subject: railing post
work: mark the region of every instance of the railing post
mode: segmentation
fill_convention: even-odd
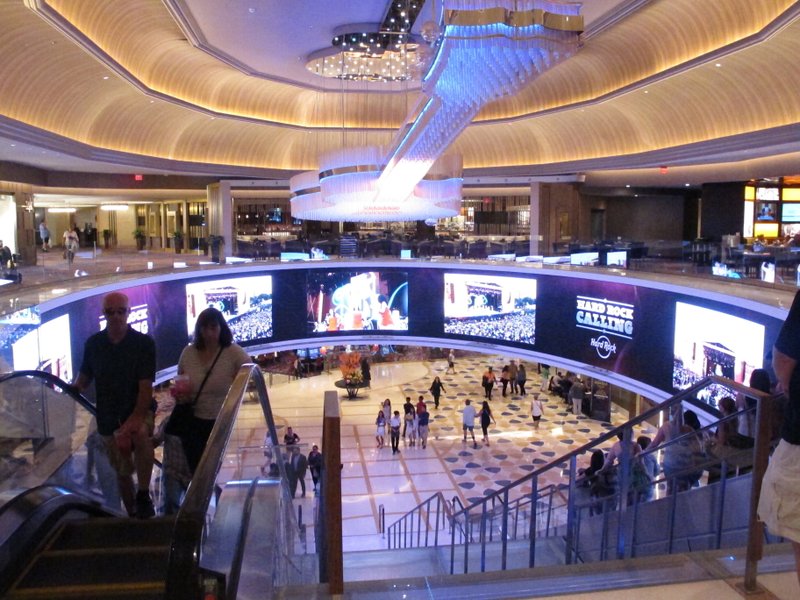
[[[529,529],[529,568],[533,568],[535,565],[535,556],[537,531],[536,522],[538,517],[537,510],[538,484],[538,475],[536,475],[532,478],[531,485],[531,515]]]
[[[451,531],[450,566],[450,575],[454,574],[455,548],[455,534],[456,528],[455,515],[455,511],[453,511],[453,516],[450,527]]]
[[[757,519],[757,508],[762,486],[762,480],[768,465],[769,457],[769,447],[772,435],[772,425],[774,421],[775,403],[774,397],[762,398],[757,402],[756,417],[756,437],[755,441],[751,482],[750,508],[744,585],[746,592],[754,592],[757,588],[757,573],[758,561],[763,557],[763,524]]]
[[[721,476],[719,484],[719,492],[716,503],[717,516],[716,521],[715,549],[719,549],[721,546],[722,531],[724,515],[724,507],[726,491],[727,487],[728,465],[727,459],[723,459],[721,465]]]
[[[343,594],[342,508],[341,487],[341,422],[338,395],[336,391],[326,391],[324,397],[323,436],[323,487],[322,508],[324,516],[324,534],[322,542],[323,552],[320,558],[320,581],[328,584],[329,594]]]
[[[678,488],[678,482],[677,477],[673,477],[671,483],[671,488],[672,492],[670,496],[670,502],[668,518],[669,522],[668,539],[668,547],[667,554],[672,554],[673,549],[675,520],[676,515]],[[668,488],[670,487],[668,483]]]
[[[472,537],[470,516],[469,512],[469,508],[467,508],[464,513],[465,517],[464,518],[464,562],[463,571],[465,574],[468,573],[468,565],[469,545]]]
[[[440,493],[436,497],[436,515],[434,535],[434,547],[438,547],[438,539],[439,523],[440,515],[444,520],[444,516],[442,513],[442,497]]]
[[[501,533],[502,537],[501,544],[501,570],[505,571],[507,567],[508,535],[509,491],[507,486],[504,491],[503,500],[503,510],[501,524]]]
[[[575,538],[575,508],[576,486],[576,474],[577,464],[576,457],[574,454],[570,459],[569,495],[567,505],[567,520],[566,533],[565,556],[565,564],[572,564],[576,541]]]
[[[625,427],[623,430],[623,435],[622,439],[623,451],[620,461],[619,470],[619,479],[620,485],[616,548],[616,559],[623,559],[625,556],[625,518],[627,511],[627,506],[628,494],[630,486],[630,474],[632,466],[632,459],[630,450],[632,439],[632,427]]]
[[[487,524],[487,504],[484,502],[482,506],[480,530],[481,547],[480,562],[480,572],[485,572],[486,568],[486,554],[487,534],[486,530]]]

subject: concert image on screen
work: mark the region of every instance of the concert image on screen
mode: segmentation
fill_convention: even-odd
[[[764,351],[765,327],[755,322],[719,311],[676,301],[676,313],[674,342],[673,387],[677,390],[685,389],[708,375],[718,375],[747,384],[754,369],[762,367]],[[700,398],[715,407],[722,397],[731,393],[728,389],[713,385],[704,389]]]
[[[491,338],[530,344],[535,343],[535,327],[537,284],[536,279],[473,274],[446,273],[444,279],[444,333],[451,334]]]
[[[307,317],[309,333],[330,333],[340,331],[390,330],[408,330],[408,274],[404,272],[377,272],[324,271],[307,273]]]
[[[193,333],[197,317],[202,311],[209,307],[217,308],[223,315],[230,328],[237,343],[244,343],[273,336],[272,287],[272,276],[251,276],[212,280],[186,284],[186,321],[189,334]]]
[[[24,309],[0,316],[0,372],[10,372],[14,370],[35,369],[36,365],[30,366],[32,360],[38,362],[38,336],[37,332],[40,322],[40,316],[37,307]],[[24,357],[20,363],[20,357]]]

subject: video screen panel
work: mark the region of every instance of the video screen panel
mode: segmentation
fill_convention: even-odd
[[[627,257],[628,253],[624,249],[619,251],[608,251],[606,254],[606,266],[612,266],[622,268],[627,268]]]
[[[308,273],[306,283],[307,333],[330,333],[348,331],[392,330],[405,331],[409,330],[408,305],[408,273],[393,271],[370,271],[364,272],[342,271],[317,271]]]
[[[784,203],[782,206],[782,221],[786,223],[800,223],[800,202],[798,203]]]
[[[570,255],[570,264],[578,266],[597,266],[599,263],[599,252],[583,252],[579,253],[574,253]]]
[[[245,345],[253,341],[271,338],[273,334],[272,275],[255,276],[208,280],[186,284],[186,323],[188,335],[193,334],[197,317],[204,309],[211,307],[218,309],[222,313],[232,332],[235,342]]]
[[[38,361],[39,352],[38,348],[39,342],[37,330],[40,324],[40,317],[37,306],[13,312],[9,314],[0,316],[0,372],[10,372],[14,370],[37,368],[29,366],[31,361],[27,357],[31,354]]]
[[[763,366],[765,325],[719,311],[679,301],[675,305],[675,312],[673,376],[673,389],[684,390],[708,375],[718,375],[746,384],[753,370]],[[729,389],[711,386],[703,390],[701,399],[716,407],[722,397],[730,394]]]
[[[756,219],[759,221],[778,221],[778,202],[758,202],[756,208],[757,212]]]
[[[531,345],[535,344],[536,332],[537,280],[532,278],[498,276],[479,274],[446,273],[444,279],[444,333],[449,334],[505,340]]]

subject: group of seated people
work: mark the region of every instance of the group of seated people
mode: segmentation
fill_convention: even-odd
[[[616,506],[620,483],[619,470],[626,452],[629,466],[629,482],[628,503],[648,501],[654,498],[656,485],[664,482],[667,495],[699,486],[704,475],[709,484],[721,479],[724,461],[728,475],[747,472],[752,466],[753,437],[741,431],[751,431],[747,413],[736,418],[737,404],[733,397],[724,397],[719,404],[721,420],[713,432],[702,426],[696,413],[691,410],[683,410],[680,404],[673,407],[669,419],[661,426],[653,439],[644,435],[626,442],[620,431],[617,441],[606,454],[598,448],[592,452],[589,467],[579,471],[581,486],[590,492],[589,513],[593,514],[612,509]],[[656,456],[661,450],[661,464]]]

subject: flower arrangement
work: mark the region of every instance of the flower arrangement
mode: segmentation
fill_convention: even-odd
[[[357,385],[363,383],[363,379],[360,367],[360,352],[351,352],[339,355],[339,365],[343,378],[347,384],[355,384]]]

